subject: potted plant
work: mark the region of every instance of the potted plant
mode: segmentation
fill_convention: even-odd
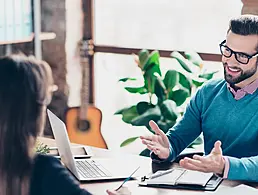
[[[36,153],[43,154],[48,154],[50,150],[50,148],[45,144],[44,144],[41,142],[37,140],[36,143],[36,144],[34,149]]]
[[[114,114],[122,115],[122,120],[126,123],[136,126],[146,126],[149,131],[153,132],[149,126],[149,121],[153,120],[159,125],[160,129],[166,133],[176,122],[178,118],[182,116],[186,101],[196,89],[196,88],[200,86],[206,81],[212,78],[216,72],[208,72],[203,67],[203,61],[197,53],[193,52],[185,52],[184,54],[186,58],[178,52],[172,52],[171,57],[177,60],[177,62],[181,65],[182,69],[178,70],[168,70],[164,76],[162,74],[160,68],[160,56],[157,50],[150,52],[147,50],[142,50],[135,56],[135,60],[138,66],[141,70],[144,82],[141,87],[124,87],[130,93],[148,94],[149,101],[141,101],[134,105],[119,110]],[[122,142],[120,146],[122,147],[127,145],[139,138],[138,136],[129,138]],[[125,82],[137,80],[134,78],[123,78],[118,81]],[[140,153],[141,155],[149,156],[149,151],[146,149]],[[200,144],[200,139],[197,140]]]

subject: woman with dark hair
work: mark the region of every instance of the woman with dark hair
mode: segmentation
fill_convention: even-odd
[[[47,63],[43,61],[38,61],[34,58],[20,55],[14,55],[0,58],[0,149],[0,195],[53,195],[59,194],[66,195],[85,195],[90,193],[80,188],[77,182],[61,164],[58,160],[53,157],[38,154],[37,156],[34,151],[35,143],[37,138],[42,132],[45,124],[46,108],[51,101],[53,89],[53,81],[51,69]],[[119,192],[106,191],[110,194],[116,194]]]

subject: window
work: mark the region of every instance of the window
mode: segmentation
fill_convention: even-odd
[[[199,52],[210,53],[219,53],[218,47],[218,43],[225,39],[226,31],[228,27],[228,23],[231,17],[241,14],[242,2],[239,0],[209,0],[164,0],[160,1],[154,0],[111,0],[107,1],[103,0],[95,0],[95,45],[108,45],[137,48],[150,48],[168,50],[182,50],[193,49]]]
[[[95,105],[101,109],[103,115],[102,126],[102,133],[105,138],[109,148],[112,149],[118,149],[120,144],[127,138],[142,135],[150,132],[144,127],[140,127],[132,126],[123,122],[120,115],[114,115],[115,112],[120,109],[125,107],[135,105],[139,101],[148,101],[148,96],[128,93],[123,87],[124,87],[123,83],[117,81],[120,79],[127,77],[137,78],[139,82],[136,83],[140,86],[143,82],[140,70],[137,66],[132,55],[111,54],[103,53],[97,53],[95,56],[95,81],[94,79],[95,87]],[[160,64],[162,72],[165,72],[169,69],[176,69],[176,66],[180,66],[175,60],[168,58],[160,58]],[[144,145],[138,140],[122,149],[137,154],[144,149]],[[213,70],[218,70],[222,70],[222,65],[220,62],[209,62],[205,61],[205,66]],[[222,77],[223,72],[221,71],[215,77]]]
[[[239,15],[241,12],[242,4],[240,0],[209,0],[164,0],[160,1],[154,0],[94,0],[94,35],[95,45],[103,46],[114,46],[126,48],[144,48],[162,50],[194,50],[198,52],[207,53],[219,54],[219,49],[218,44],[225,38],[226,32],[230,18]],[[124,123],[120,116],[114,116],[115,111],[125,106],[129,106],[139,101],[142,96],[129,94],[123,88],[122,84],[117,82],[121,78],[130,76],[135,77],[140,77],[141,75],[131,55],[114,54],[112,53],[96,53],[94,56],[94,77],[95,105],[102,110],[103,115],[102,126],[102,133],[105,138],[110,149],[119,149],[120,143],[129,137],[136,136],[148,133],[145,127],[135,127]],[[145,147],[139,142],[134,143],[123,149],[137,154]],[[162,69],[174,68],[176,65],[171,58],[162,58],[160,62]],[[69,95],[74,98],[70,102],[75,105],[79,104],[78,95],[73,95],[79,92],[80,84],[73,84],[73,94]],[[218,62],[207,62],[204,64],[214,70],[222,70],[222,65]],[[215,77],[222,77],[224,72],[220,71]]]

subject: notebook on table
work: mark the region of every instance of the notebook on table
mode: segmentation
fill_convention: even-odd
[[[223,179],[219,177],[212,173],[204,173],[196,171],[187,170],[182,168],[175,168],[163,171],[158,171],[155,173],[148,176],[144,176],[139,183],[140,186],[150,187],[169,188],[180,189],[201,190],[208,191],[212,191],[216,190],[216,189],[222,181]]]

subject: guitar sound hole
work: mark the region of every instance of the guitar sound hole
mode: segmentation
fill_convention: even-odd
[[[78,125],[77,123],[78,127],[78,128],[80,131],[84,131],[84,132],[90,129],[90,124],[88,120],[82,120],[78,119]]]

